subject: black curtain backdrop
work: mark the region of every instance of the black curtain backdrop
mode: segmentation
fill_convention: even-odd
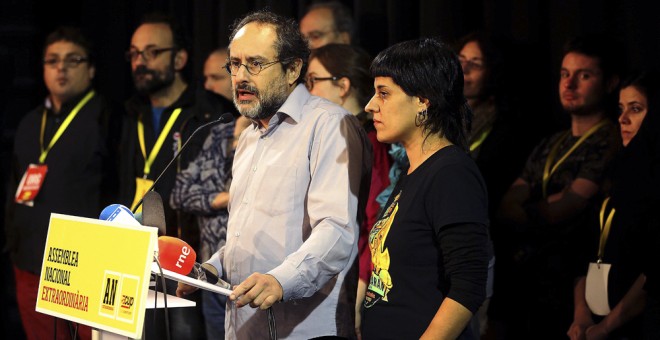
[[[450,43],[473,30],[487,30],[513,41],[511,55],[516,58],[510,71],[511,80],[507,90],[524,98],[523,114],[533,123],[528,127],[540,136],[551,132],[567,121],[559,108],[557,85],[562,45],[571,36],[598,33],[612,37],[612,52],[623,53],[626,58],[625,69],[656,68],[656,61],[660,59],[660,22],[655,1],[629,0],[602,1],[598,0],[494,0],[343,0],[353,11],[359,35],[359,44],[374,56],[380,51],[391,44],[421,36],[436,36]],[[41,72],[42,46],[45,36],[59,25],[79,25],[94,42],[97,64],[96,89],[117,103],[123,103],[133,92],[128,63],[123,58],[133,32],[143,14],[155,10],[166,12],[178,18],[191,40],[191,57],[187,72],[192,81],[200,81],[204,59],[209,52],[228,43],[229,28],[235,19],[251,11],[267,7],[277,13],[299,19],[312,0],[269,1],[265,0],[113,0],[109,1],[79,0],[42,1],[38,0],[2,0],[0,4],[0,71],[1,185],[4,194],[14,130],[22,116],[41,102],[46,94]],[[3,281],[1,305],[5,305],[5,292],[12,284]],[[11,268],[3,254],[3,278]],[[2,308],[2,322],[13,319],[5,317],[6,309]],[[4,243],[3,232],[0,239]]]

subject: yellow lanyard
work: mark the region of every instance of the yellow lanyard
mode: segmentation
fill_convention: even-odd
[[[40,143],[41,153],[38,161],[42,164],[44,163],[48,153],[59,139],[68,126],[82,108],[96,93],[92,90],[79,102],[69,114],[62,124],[58,129],[52,138],[47,148],[44,148],[44,139],[45,129],[47,117],[47,111],[44,109],[42,117],[42,121],[40,135]]]
[[[547,185],[551,176],[557,169],[567,158],[571,154],[590,136],[607,123],[607,120],[603,120],[594,126],[581,136],[579,140],[552,166],[555,156],[556,158],[560,146],[564,139],[568,137],[570,133],[570,130],[560,138],[558,140],[552,148],[546,160],[546,163],[544,168],[542,185],[543,197],[547,198]]]
[[[599,218],[600,216],[600,227],[601,231],[599,243],[598,256],[598,263],[602,262],[602,257],[603,259],[605,245],[608,237],[613,217],[615,213],[615,208],[611,209],[606,220],[604,220],[605,212],[608,203],[611,197],[607,197],[604,201],[601,208]]]
[[[470,153],[471,152],[478,148],[484,141],[492,130],[493,127],[491,125],[489,128],[482,132],[482,133],[477,140],[472,143],[469,148]]]
[[[173,111],[164,128],[161,132],[153,148],[150,153],[148,159],[147,157],[144,136],[144,126],[141,117],[138,119],[138,123],[137,127],[138,131],[138,135],[140,146],[145,162],[143,173],[146,179],[150,172],[150,168],[158,154],[166,137],[169,133],[173,125],[177,119],[182,110],[181,108],[178,108]]]

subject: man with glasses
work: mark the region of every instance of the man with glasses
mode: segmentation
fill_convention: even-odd
[[[310,48],[315,49],[331,43],[346,44],[351,44],[354,32],[354,25],[352,15],[350,9],[338,1],[329,1],[312,4],[303,17],[300,22],[300,31],[308,42]]]
[[[228,70],[232,77],[234,103],[241,114],[252,120],[252,125],[241,133],[233,164],[233,178],[230,190],[230,211],[226,245],[208,261],[235,287],[228,303],[225,326],[227,339],[253,339],[276,338],[309,339],[319,337],[354,337],[354,311],[357,280],[357,264],[358,210],[363,208],[368,191],[371,162],[371,150],[366,136],[355,117],[337,105],[309,94],[303,80],[310,50],[294,22],[269,12],[255,12],[239,21],[230,37]],[[194,291],[193,287],[181,285],[177,293],[181,295]]]
[[[110,106],[91,86],[96,71],[90,43],[77,28],[61,27],[46,37],[43,58],[43,77],[48,93],[44,103],[23,117],[16,131],[12,158],[11,173],[8,186],[8,200],[6,212],[6,238],[14,268],[17,300],[22,323],[27,339],[69,339],[72,324],[35,311],[46,238],[51,212],[96,218],[103,207],[116,199],[113,194],[116,187],[116,168],[113,161],[116,140],[113,135],[118,129],[110,125],[119,120],[111,118]],[[81,325],[77,331],[82,339],[91,339],[91,328]]]
[[[225,112],[235,112],[231,102],[219,95],[194,86],[194,82],[188,83],[182,73],[188,61],[187,44],[180,26],[170,17],[160,13],[151,13],[146,15],[133,34],[126,57],[130,64],[136,95],[126,102],[127,114],[123,125],[120,183],[121,202],[133,209],[165,167],[195,130],[203,124],[216,119]],[[209,129],[197,133],[177,162],[162,177],[153,189],[163,197],[163,202],[168,202],[178,172],[187,168],[189,163],[198,155]],[[178,211],[165,204],[167,235],[183,239],[195,249],[199,249],[199,233],[195,216]],[[199,305],[194,312],[174,308],[169,315],[174,315],[179,325],[186,323],[185,327],[173,327],[173,331],[186,333],[172,336],[176,338],[198,338],[204,330]],[[200,300],[197,294],[194,299]]]

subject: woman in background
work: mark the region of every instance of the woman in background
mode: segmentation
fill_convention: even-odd
[[[329,100],[341,106],[358,118],[370,139],[373,150],[373,160],[370,189],[365,209],[366,217],[362,222],[358,244],[360,273],[359,277],[356,307],[356,329],[359,330],[360,322],[360,312],[371,270],[371,260],[368,245],[368,234],[375,222],[381,207],[376,200],[376,196],[384,190],[390,183],[388,175],[392,162],[391,158],[388,154],[389,146],[377,140],[371,114],[364,111],[364,107],[368,101],[372,90],[373,80],[369,70],[371,59],[366,52],[354,46],[342,44],[328,44],[312,51],[306,78],[306,86],[311,93]]]
[[[612,165],[612,170],[609,180],[609,197],[602,203],[598,224],[594,223],[594,230],[592,258],[587,275],[579,278],[574,290],[574,320],[566,334],[572,339],[637,339],[641,337],[642,327],[641,316],[646,300],[646,294],[643,289],[646,278],[642,271],[641,250],[645,249],[642,231],[651,216],[652,178],[651,159],[646,151],[644,137],[638,134],[653,108],[649,104],[649,94],[656,94],[660,88],[660,79],[656,74],[642,72],[634,75],[622,83],[619,99],[619,119],[621,138],[624,148],[620,150]],[[607,283],[602,290],[598,289],[599,278],[601,285]]]

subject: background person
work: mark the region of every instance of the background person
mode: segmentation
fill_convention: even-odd
[[[602,203],[600,212],[602,216],[594,226],[595,231],[591,249],[592,262],[601,261],[603,266],[609,266],[608,285],[602,300],[612,310],[604,316],[602,311],[592,311],[587,303],[586,290],[594,288],[586,286],[587,276],[581,276],[575,288],[574,320],[567,333],[571,339],[595,339],[599,338],[618,339],[632,339],[641,338],[642,331],[641,314],[644,308],[646,293],[642,290],[646,279],[642,272],[642,265],[640,251],[645,243],[642,237],[641,228],[648,223],[651,212],[652,193],[649,189],[651,171],[650,160],[643,151],[643,141],[635,138],[647,115],[655,113],[653,108],[649,106],[648,94],[657,94],[660,90],[660,79],[655,73],[638,73],[625,80],[622,84],[619,97],[619,119],[621,138],[624,147],[614,160],[609,183],[610,188],[607,202]],[[591,280],[597,280],[598,270],[591,265],[587,275],[592,275]]]
[[[188,61],[188,45],[181,27],[172,17],[155,12],[146,14],[141,23],[134,31],[126,57],[130,64],[136,94],[127,101],[121,140],[122,150],[120,160],[120,201],[133,209],[165,167],[197,128],[203,124],[219,118],[224,112],[236,112],[228,100],[219,95],[194,86],[195,82],[190,83],[182,76]],[[167,235],[182,239],[195,249],[199,249],[200,235],[196,216],[175,210],[165,203],[164,208]],[[177,173],[186,168],[200,151],[208,130],[204,130],[195,135],[177,161],[163,175],[154,189],[167,202],[175,183]],[[174,338],[195,338],[203,336],[202,310],[199,305],[192,310],[172,309],[169,313],[175,325],[172,329]],[[170,294],[174,293],[177,284],[168,280]],[[199,303],[202,299],[199,294],[187,297]]]
[[[225,67],[228,57],[228,52],[226,46],[212,51],[208,56],[204,64],[203,74],[204,78],[204,88],[207,90],[223,96],[228,100],[232,100],[232,92],[230,75],[226,72]]]
[[[307,40],[311,49],[315,49],[330,43],[349,44],[354,40],[354,24],[351,10],[339,1],[325,1],[312,4],[300,21],[300,31]]]
[[[70,338],[71,331],[69,322],[35,311],[45,245],[51,212],[91,218],[97,218],[100,211],[115,200],[117,174],[114,159],[117,138],[112,134],[119,129],[113,124],[120,120],[112,117],[111,107],[100,94],[96,93],[92,84],[96,71],[91,44],[78,28],[60,27],[47,36],[43,52],[43,79],[49,94],[43,103],[23,117],[16,131],[10,177],[8,186],[5,228],[7,239],[7,248],[10,252],[15,274],[17,300],[23,328],[28,339]],[[31,165],[47,169],[37,196],[32,198],[16,197],[21,179]],[[91,339],[91,327],[80,325],[77,331],[81,339]]]
[[[584,227],[593,215],[593,211],[602,200],[599,194],[607,167],[620,145],[616,127],[610,118],[614,113],[613,96],[619,83],[617,54],[612,51],[609,40],[598,37],[573,38],[565,45],[558,86],[560,100],[564,111],[570,115],[571,127],[542,140],[531,153],[520,176],[514,182],[504,196],[500,208],[498,226],[506,243],[499,242],[503,256],[498,256],[497,262],[508,266],[506,270],[495,269],[506,278],[507,284],[497,293],[507,304],[506,337],[557,339],[564,336],[572,320],[571,306],[574,284],[582,269],[580,264],[588,254],[585,245],[590,237],[588,229]]]
[[[325,98],[341,106],[358,118],[371,143],[373,154],[369,195],[365,208],[366,216],[361,226],[358,244],[360,271],[356,304],[356,316],[359,317],[371,271],[371,256],[368,246],[368,238],[369,232],[376,221],[381,208],[376,198],[390,183],[388,175],[392,162],[391,158],[388,153],[389,146],[378,141],[371,114],[364,111],[364,107],[368,101],[372,92],[373,82],[369,69],[371,63],[371,59],[366,52],[354,46],[342,44],[328,44],[312,51],[306,77],[306,85],[311,94]],[[356,329],[360,327],[360,320],[356,319]]]

